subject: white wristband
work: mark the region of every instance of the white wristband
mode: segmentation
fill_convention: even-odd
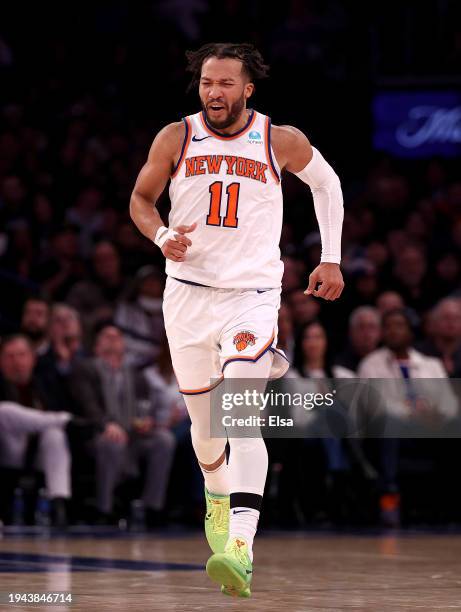
[[[161,249],[166,241],[166,240],[174,238],[175,231],[164,226],[161,226],[157,231],[153,242]]]

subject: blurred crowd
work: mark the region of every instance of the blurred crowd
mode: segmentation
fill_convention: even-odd
[[[127,298],[107,302],[90,310],[32,294],[25,300],[17,329],[3,335],[0,347],[0,470],[3,482],[0,515],[5,522],[17,522],[17,494],[33,475],[28,509],[18,520],[36,523],[37,493],[42,489],[50,503],[50,520],[61,527],[71,521],[114,525],[123,517],[133,518],[132,500],[141,500],[146,525],[159,528],[172,520],[194,524],[200,515],[203,482],[191,447],[188,415],[176,383],[162,323],[161,298],[163,275],[156,267],[140,267]],[[422,313],[408,307],[399,292],[385,289],[375,299],[354,307],[345,321],[345,340],[339,351],[331,349],[329,317],[322,314],[322,303],[303,295],[302,276],[297,286],[285,291],[279,318],[279,346],[284,349],[292,364],[287,376],[312,380],[322,392],[337,380],[351,377],[417,379],[459,377],[461,366],[461,300],[454,294],[438,301],[434,307]],[[318,520],[364,522],[378,521],[395,526],[401,522],[400,486],[402,458],[409,454],[420,461],[425,478],[447,476],[458,440],[438,442],[384,439],[356,441],[307,438],[303,440],[267,439],[271,459],[267,523],[291,527]],[[409,394],[398,395],[389,402],[389,412],[399,415],[414,411]],[[459,411],[436,399],[429,411],[450,419]],[[455,521],[461,508],[450,506]],[[92,298],[90,281],[80,281],[88,286],[87,298]],[[78,295],[78,284],[70,288],[70,296]],[[360,497],[366,493],[371,497],[365,503]],[[412,495],[408,495],[408,508],[412,508]],[[97,248],[108,248],[108,243],[99,243]]]
[[[353,377],[461,377],[461,179],[454,162],[438,159],[404,162],[373,154],[362,147],[369,125],[355,121],[368,101],[344,99],[344,112],[337,112],[331,86],[342,92],[352,62],[364,50],[358,37],[343,59],[338,50],[350,23],[335,1],[322,10],[313,3],[290,2],[277,23],[267,15],[257,24],[258,2],[252,2],[248,20],[242,22],[243,6],[238,2],[223,3],[216,15],[206,3],[141,3],[146,20],[135,29],[146,48],[133,44],[133,14],[118,2],[94,15],[86,46],[64,35],[67,25],[37,47],[37,54],[24,52],[22,36],[37,37],[36,27],[10,37],[0,34],[0,76],[6,88],[0,106],[0,398],[1,520],[15,521],[18,494],[27,494],[27,479],[33,473],[33,496],[41,489],[51,502],[50,519],[59,525],[71,520],[108,523],[130,514],[126,499],[142,500],[146,522],[154,527],[174,519],[193,521],[201,508],[202,484],[190,442],[188,418],[173,373],[162,320],[163,257],[159,249],[139,234],[128,216],[129,196],[157,129],[198,107],[195,99],[184,97],[183,48],[195,45],[223,12],[231,35],[234,23],[246,23],[244,34],[260,43],[280,80],[264,86],[254,104],[261,112],[273,112],[274,123],[291,121],[309,133],[341,177],[345,200],[342,266],[347,287],[338,303],[325,303],[305,294],[309,273],[319,262],[321,245],[310,193],[294,176],[284,176],[285,220],[280,247],[285,268],[278,340],[292,363],[292,375],[316,378]],[[411,456],[417,473],[425,475],[425,496],[433,497],[450,475],[449,454],[460,450],[454,445],[420,447],[390,442],[372,447],[321,442],[270,441],[272,462],[268,482],[268,524],[298,525],[312,520],[401,522],[402,459]],[[314,89],[306,110],[288,96],[278,66],[291,66],[290,76],[308,63],[312,83],[322,83],[326,107]],[[368,16],[376,27],[374,64],[397,70],[385,46],[389,20]],[[441,57],[450,71],[459,65],[459,45],[434,45]],[[437,36],[446,41],[457,34],[446,18]],[[407,512],[420,508],[419,491],[407,493]],[[419,71],[421,54],[405,55],[408,70]],[[461,506],[446,501],[452,515],[435,518],[461,520]],[[166,27],[152,37],[148,20],[159,20]],[[169,209],[165,193],[158,203],[165,222]],[[20,520],[34,522],[34,502],[31,511]],[[356,112],[349,124],[345,112],[350,106]],[[146,49],[150,53],[152,71],[146,71]],[[357,158],[350,138],[357,132]],[[362,495],[370,491],[370,512]],[[336,39],[338,49],[326,43]]]
[[[2,519],[14,522],[15,495],[25,473],[39,473],[51,504],[50,517],[57,525],[72,520],[109,524],[133,513],[126,500],[142,499],[146,524],[155,527],[172,520],[193,521],[199,516],[202,484],[190,442],[188,417],[174,377],[162,319],[163,263],[160,251],[137,233],[126,212],[130,182],[117,208],[104,202],[105,193],[96,180],[112,165],[100,167],[93,184],[79,192],[73,205],[59,212],[52,203],[55,185],[39,186],[40,176],[18,171],[32,150],[18,146],[16,163],[0,158],[7,170],[1,179],[2,255],[0,259],[2,282],[0,369],[0,463],[4,485]],[[279,344],[292,362],[291,375],[315,379],[361,376],[367,378],[460,378],[461,369],[461,296],[459,283],[461,236],[461,185],[452,179],[440,160],[423,167],[416,190],[408,176],[385,159],[377,164],[352,196],[345,180],[346,206],[343,249],[346,289],[339,303],[326,303],[304,294],[309,272],[319,261],[320,243],[308,190],[291,177],[285,176],[286,216],[281,245],[285,269],[279,324]],[[439,485],[448,474],[453,445],[423,446],[388,440],[357,446],[334,440],[268,441],[271,454],[269,524],[298,525],[312,520],[379,521],[396,526],[401,520],[401,464],[408,453],[426,476],[431,473]],[[27,129],[19,115],[9,129],[16,133]],[[53,176],[60,177],[64,170],[61,160]],[[92,138],[90,129],[81,144],[86,147]],[[457,520],[460,507],[448,503]],[[86,181],[76,167],[77,185]],[[372,498],[365,502],[360,497],[366,490]],[[414,499],[410,493],[407,503],[411,510]],[[22,520],[35,521],[33,513]],[[126,153],[126,164],[134,163]]]

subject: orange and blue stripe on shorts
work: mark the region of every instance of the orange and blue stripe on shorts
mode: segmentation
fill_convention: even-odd
[[[274,340],[274,333],[269,341],[261,348],[256,355],[252,356],[246,356],[238,355],[227,358],[223,364],[222,369],[223,373],[229,363],[237,361],[247,361],[255,363],[257,361],[269,350],[271,350],[271,347]]]
[[[273,352],[272,344],[274,340],[274,336],[273,334],[269,341],[253,356],[246,356],[238,355],[230,357],[223,362],[222,373],[228,364],[237,361],[242,361],[254,363],[260,359],[267,351]],[[180,389],[179,391],[184,395],[197,395],[206,393],[211,391],[221,383],[224,377],[223,373],[222,375],[220,379],[211,385],[197,389]]]
[[[222,381],[224,377],[223,374],[220,379],[211,385],[202,388],[196,389],[192,389],[188,390],[184,389],[179,389],[179,392],[184,395],[196,395],[203,394],[209,392],[219,385]]]

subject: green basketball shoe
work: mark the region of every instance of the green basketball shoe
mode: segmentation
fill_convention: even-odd
[[[223,594],[247,598],[251,596],[251,592],[250,588],[253,570],[252,563],[248,554],[248,550],[247,543],[243,539],[236,537],[229,541],[226,545],[223,553],[217,553],[211,556],[208,561],[206,567],[207,574],[215,582],[222,585],[221,590]]]
[[[206,509],[205,522],[205,534],[210,547],[213,553],[222,553],[228,540],[229,532],[230,497],[226,495],[219,495],[211,493],[205,488]]]

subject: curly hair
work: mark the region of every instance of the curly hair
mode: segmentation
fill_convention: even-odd
[[[205,60],[211,57],[222,59],[227,58],[236,59],[242,62],[243,69],[251,81],[266,78],[269,72],[269,66],[265,63],[261,54],[251,43],[210,43],[204,45],[195,51],[186,51],[186,56],[188,63],[186,70],[192,73],[192,78],[188,88],[188,92],[199,83],[202,65]]]

